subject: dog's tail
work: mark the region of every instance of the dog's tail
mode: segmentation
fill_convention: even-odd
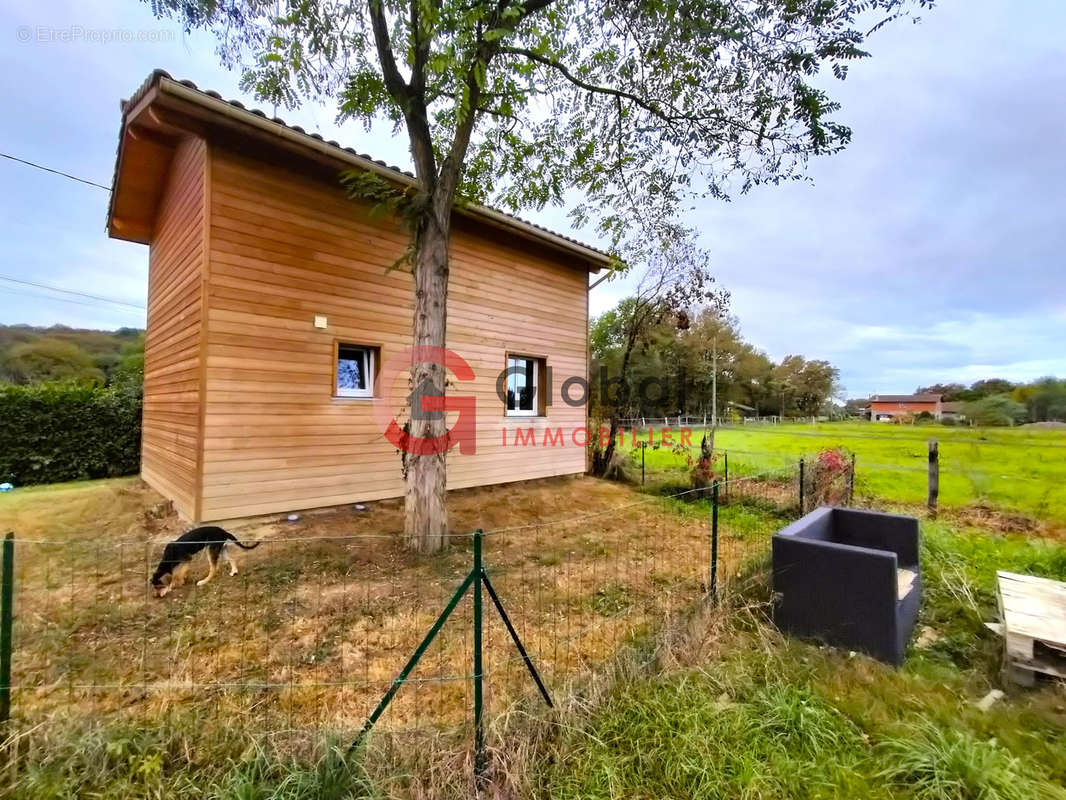
[[[231,541],[239,547],[245,550],[249,550],[257,548],[261,542],[257,541],[249,545],[245,544],[238,540],[235,536],[228,532],[226,532],[229,540]]]

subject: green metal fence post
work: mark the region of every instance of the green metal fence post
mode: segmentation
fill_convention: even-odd
[[[799,515],[803,517],[804,511],[804,498],[805,470],[805,463],[803,458],[801,457],[799,461],[799,483],[798,487],[799,503]]]
[[[483,583],[482,530],[478,528],[473,537],[474,576],[473,589],[473,652],[474,729],[475,739],[474,768],[475,785],[479,789],[483,785],[485,774],[485,751],[483,717],[483,641],[482,587]]]
[[[719,485],[716,480],[712,485],[711,535],[711,541],[710,586],[710,593],[712,600],[716,600],[717,590],[718,537],[718,517],[719,495]]]
[[[6,723],[10,717],[10,701],[12,648],[14,569],[14,533],[8,532],[3,542],[2,563],[2,577],[0,577],[0,723]]]
[[[856,455],[853,451],[851,458],[849,485],[848,506],[853,505],[854,499],[855,480],[856,472]]]
[[[482,570],[482,578],[484,587],[502,620],[528,671],[549,708],[554,708],[551,697],[524,646],[492,584],[487,571]]]

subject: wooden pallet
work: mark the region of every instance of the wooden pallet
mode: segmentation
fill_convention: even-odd
[[[997,575],[999,609],[1002,622],[998,627],[1005,641],[1004,668],[1007,677],[1016,683],[1026,686],[1034,686],[1037,672],[1059,678],[1066,678],[1066,583],[1021,574],[999,571]]]

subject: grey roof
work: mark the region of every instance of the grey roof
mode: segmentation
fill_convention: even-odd
[[[152,72],[131,96],[120,105],[123,115],[123,125],[120,129],[119,144],[120,149],[127,110],[132,108],[147,94],[150,89],[164,81],[170,81],[192,90],[201,95],[226,103],[231,106],[328,145],[338,151],[338,155],[345,154],[368,161],[394,174],[396,178],[405,182],[416,180],[416,176],[410,172],[340,144],[334,140],[327,140],[318,133],[308,132],[298,125],[291,125],[278,117],[269,115],[258,109],[248,108],[239,101],[223,98],[218,92],[199,88],[193,81],[175,79],[165,70],[157,69]],[[470,209],[504,216],[516,225],[531,229],[533,233],[540,232],[545,236],[563,240],[600,256],[605,260],[612,257],[608,252],[515,215],[492,207],[475,205]],[[115,194],[114,189],[118,177],[119,159],[117,153],[108,213],[110,219]]]

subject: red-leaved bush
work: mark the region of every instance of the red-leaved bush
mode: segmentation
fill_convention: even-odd
[[[698,489],[706,488],[712,485],[716,477],[715,467],[718,457],[716,453],[710,452],[710,447],[705,441],[701,448],[699,456],[694,456],[688,447],[678,444],[673,449],[674,453],[683,456],[690,472],[690,482],[693,488]]]
[[[843,448],[821,450],[806,470],[804,492],[807,507],[812,508],[825,505],[841,505],[849,499],[851,462],[849,454]]]

